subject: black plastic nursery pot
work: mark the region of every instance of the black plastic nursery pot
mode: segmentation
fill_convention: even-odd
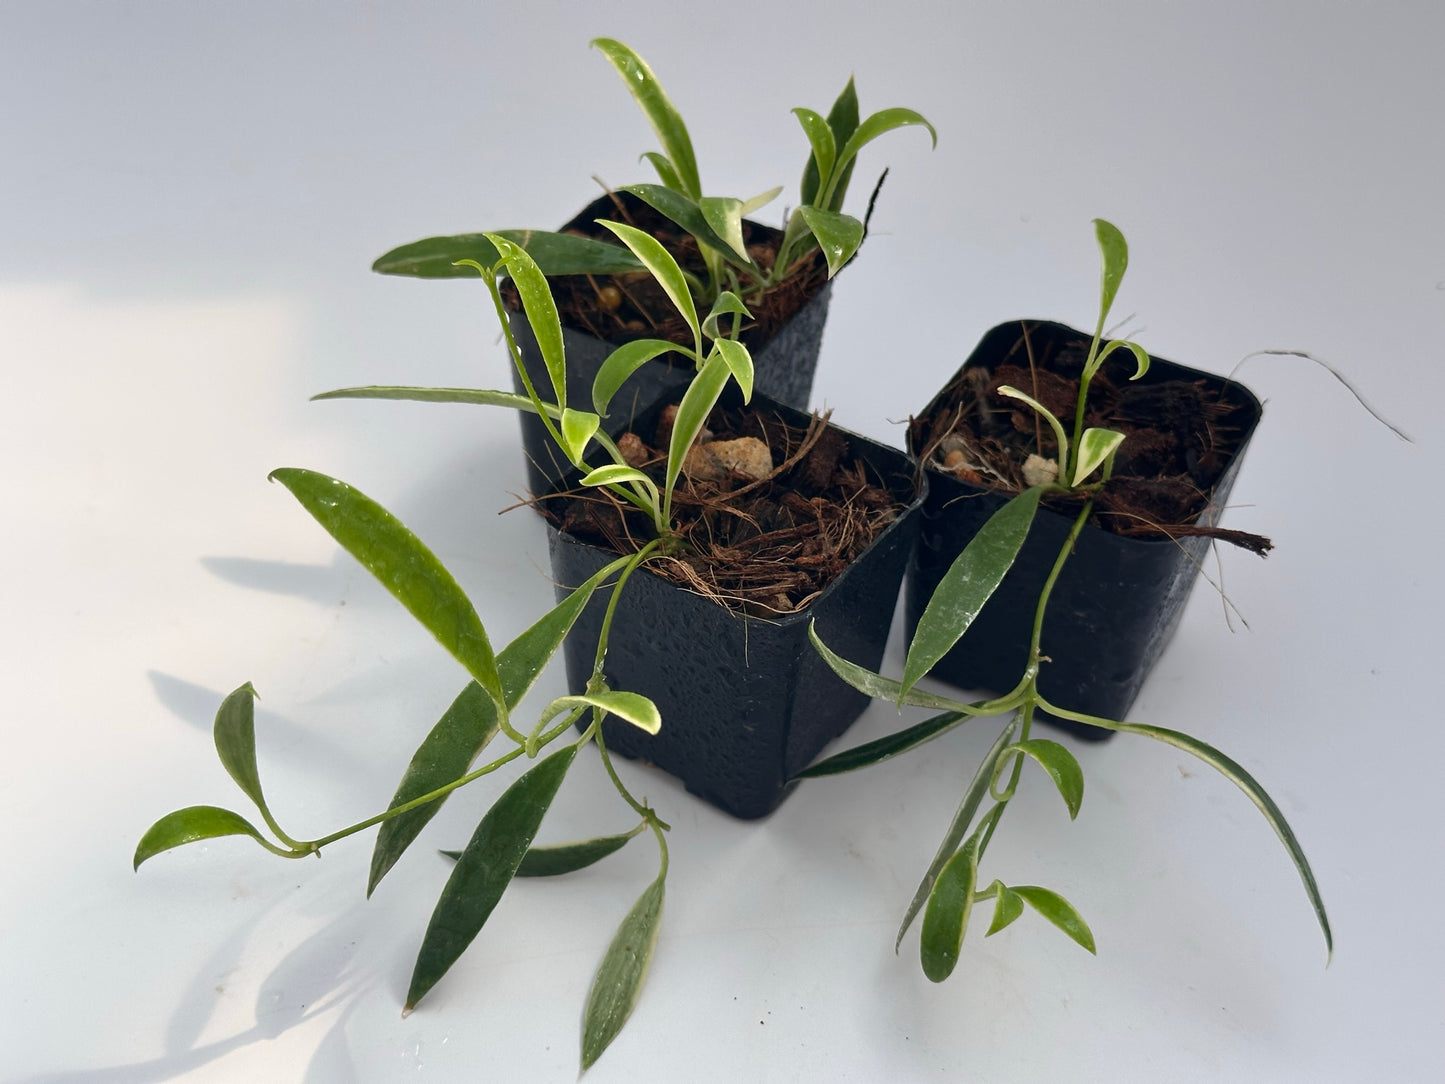
[[[821,284],[793,314],[778,327],[756,327],[744,331],[741,338],[753,354],[756,393],[803,411],[807,408],[832,289],[819,253],[816,278]],[[666,354],[647,363],[632,375],[617,398],[605,427],[612,437],[625,430],[632,418],[672,393],[684,389],[693,374],[690,364],[678,354]],[[628,338],[659,337],[653,329],[642,326],[605,339],[582,326],[571,326],[563,309],[563,335],[567,366],[567,402],[590,407],[593,381],[604,360]],[[571,466],[540,420],[527,413],[519,414],[531,493],[541,494],[566,475]],[[530,380],[540,391],[551,385],[528,321],[520,311],[509,311],[509,321]],[[595,223],[596,219],[618,219],[622,216],[612,194],[591,203],[561,229],[616,240]],[[781,231],[745,220],[743,233],[749,246],[776,242],[782,238]],[[654,213],[629,193],[614,194],[633,221]],[[565,290],[565,278],[579,278],[589,292],[608,284],[606,277],[570,276],[552,280],[559,295]],[[513,372],[513,385],[518,394],[525,392],[519,375]]]
[[[1112,532],[1092,523],[1086,526],[1053,591],[1045,613],[1040,648],[1047,659],[1039,675],[1040,694],[1059,707],[1111,719],[1124,720],[1151,669],[1176,629],[1211,542],[1204,536],[1133,536]],[[963,688],[999,694],[1012,689],[1024,671],[1037,598],[1073,523],[1074,514],[1041,507],[1016,562],[960,642],[934,668],[931,675]],[[1238,383],[1155,357],[1138,388],[1182,381],[1195,386],[1204,400],[1216,403],[1206,420],[1173,422],[1228,435],[1213,441],[1209,455],[1196,457],[1191,473],[1208,500],[1188,527],[1215,527],[1263,408],[1255,396]],[[910,636],[942,575],[990,516],[1012,496],[960,478],[931,462],[926,472],[930,482],[918,548],[908,572],[906,612]],[[919,446],[942,411],[956,411],[960,387],[968,381],[978,386],[1003,363],[1026,366],[1023,325],[1039,369],[1077,374],[1092,336],[1053,322],[1013,321],[990,330],[958,373],[909,428],[909,451],[922,460],[933,450]],[[1090,741],[1108,738],[1112,731],[1048,716],[1047,721]],[[1121,350],[1106,362],[1105,371],[1122,388],[1135,363]]]
[[[905,507],[855,560],[803,609],[777,617],[746,616],[640,567],[625,585],[612,626],[604,670],[609,687],[648,695],[660,709],[663,728],[653,737],[614,719],[604,721],[603,734],[608,750],[656,765],[681,780],[689,790],[736,817],[753,820],[771,813],[792,789],[789,780],[856,720],[870,701],[836,677],[808,641],[810,621],[834,652],[875,670],[882,658],[907,561],[915,545],[923,496],[916,489],[916,471],[903,453],[832,426],[874,477]],[[559,599],[618,555],[549,526],[551,561]],[[591,672],[606,601],[597,593],[564,643],[568,682],[574,694],[583,691]],[[807,426],[808,415],[755,396],[753,406],[777,412],[792,425]]]

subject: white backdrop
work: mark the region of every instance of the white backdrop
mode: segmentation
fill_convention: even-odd
[[[1275,538],[1270,559],[1224,553],[1225,586],[1250,623],[1231,632],[1203,584],[1134,715],[1196,733],[1236,756],[1282,803],[1314,864],[1338,938],[1332,966],[1284,850],[1241,794],[1180,754],[1129,738],[1079,749],[1089,791],[1074,825],[1042,782],[1024,790],[989,858],[998,877],[1053,886],[1081,907],[1099,940],[1095,959],[1035,919],[969,942],[955,977],[935,988],[920,975],[913,939],[894,957],[892,931],[990,734],[964,732],[864,775],[806,785],[766,822],[736,823],[644,768],[623,769],[674,826],[666,922],[644,999],[589,1080],[1432,1081],[1445,1075],[1439,712],[1427,693],[1438,657],[1440,408],[1445,289],[1443,8],[1421,4],[888,3],[372,3],[7,3],[0,8],[0,454],[4,458],[0,806],[0,1077],[25,1081],[574,1079],[584,990],[613,928],[654,870],[643,845],[563,883],[517,884],[472,949],[415,1015],[398,1016],[409,966],[447,867],[431,848],[461,845],[497,787],[458,796],[370,902],[363,899],[369,835],[292,864],[233,839],[180,850],[131,873],[130,851],[151,820],[181,804],[241,802],[210,748],[209,723],[222,694],[250,679],[258,687],[261,771],[282,822],[315,836],[383,808],[412,749],[465,679],[433,642],[273,484],[268,469],[302,464],[349,480],[399,513],[451,566],[502,643],[550,604],[543,529],[528,512],[496,515],[524,485],[512,417],[457,407],[305,401],[325,387],[374,382],[504,385],[506,360],[477,285],[385,279],[366,270],[383,249],[432,233],[561,223],[607,182],[640,181],[651,134],[589,38],[618,36],[647,56],[691,125],[707,189],[741,195],[797,181],[807,151],[790,107],[825,110],[852,71],[865,109],[909,104],[938,126],[938,150],[917,130],[891,134],[864,153],[854,204],[885,164],[893,168],[861,258],[838,281],[813,397],[847,427],[899,444],[902,419],[923,406],[990,325],[1018,316],[1091,321],[1098,274],[1090,218],[1111,218],[1130,238],[1133,262],[1116,310],[1154,353],[1221,373],[1256,348],[1306,348],[1342,368],[1417,441],[1407,446],[1367,418],[1328,376],[1299,360],[1255,360],[1243,376],[1268,404],[1225,522]],[[542,832],[553,841],[627,827],[596,764],[579,765]],[[899,724],[875,706],[849,736],[868,739]]]

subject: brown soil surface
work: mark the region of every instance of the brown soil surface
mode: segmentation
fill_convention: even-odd
[[[816,415],[806,429],[794,427],[772,411],[720,407],[713,412],[703,439],[757,438],[768,446],[775,467],[769,476],[756,481],[736,474],[712,482],[679,477],[673,500],[673,518],[684,545],[675,555],[648,561],[650,570],[685,587],[715,598],[742,612],[771,617],[801,609],[870,545],[874,538],[906,508],[866,464],[852,453],[847,439]],[[622,553],[633,551],[653,535],[650,521],[639,511],[602,490],[587,489],[539,501],[544,513],[562,530],[591,543]],[[645,431],[618,442],[661,486],[673,411],[669,409]]]
[[[1214,486],[1240,445],[1249,411],[1246,399],[1223,394],[1203,381],[1176,380],[1137,384],[1129,381],[1136,363],[1126,351],[1114,353],[1091,381],[1084,425],[1119,430],[1127,435],[1117,454],[1113,476],[1097,495],[1093,520],[1100,528],[1122,535],[1150,537],[1208,536],[1264,554],[1273,544],[1262,536],[1198,524]],[[997,393],[1006,384],[1033,395],[1063,422],[1066,434],[1072,431],[1078,384],[1089,342],[1057,342],[1054,335],[1023,332],[1009,354],[993,368],[967,368],[944,393],[932,414],[910,421],[912,444],[926,463],[970,483],[1011,492],[1025,489],[1024,464],[1031,454],[1054,459],[1057,449],[1051,427],[1027,404]],[[1081,499],[1058,496],[1045,502],[1064,511]]]
[[[690,345],[693,334],[649,272],[641,271],[619,276],[556,276],[549,279],[563,324],[615,344],[646,336]],[[632,194],[611,192],[601,213],[585,211],[562,230],[616,244],[617,238],[594,220],[600,217],[626,222],[655,236],[685,269],[705,280],[706,270],[694,238]],[[796,262],[795,272],[759,297],[745,299],[754,319],[744,327],[741,340],[752,348],[772,338],[827,282],[827,264],[821,252],[815,248]],[[752,257],[763,269],[771,269],[782,233],[744,219],[744,240]],[[503,283],[503,300],[512,311],[520,311],[520,300],[509,280]],[[705,308],[697,313],[700,319],[708,315]]]

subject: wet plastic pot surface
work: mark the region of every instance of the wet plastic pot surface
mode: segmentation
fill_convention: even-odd
[[[1123,719],[1175,630],[1210,545],[1208,538],[1144,538],[1119,536],[1087,525],[1057,583],[1045,613],[1041,649],[1049,658],[1039,674],[1041,695],[1061,707],[1110,719]],[[931,675],[962,688],[998,694],[1010,690],[1024,671],[1037,598],[1072,525],[1072,519],[1043,507],[1012,569],[961,641],[934,668]],[[923,513],[919,547],[909,569],[906,591],[906,616],[910,635],[940,579],[970,539],[1009,496],[958,479],[949,473],[929,468],[930,489]],[[1237,401],[1249,419],[1228,464],[1212,488],[1208,506],[1195,523],[1215,526],[1262,410],[1257,398],[1237,383],[1156,357],[1143,380],[1152,384],[1176,380],[1201,381],[1207,389]],[[1018,338],[1019,320],[992,328],[962,368],[995,367]],[[1087,345],[1091,336],[1059,324],[1028,320],[1034,345],[1073,338]],[[1089,740],[1102,740],[1112,733],[1096,727],[1045,717],[1052,724]],[[920,416],[929,417],[945,399],[942,391]]]
[[[914,496],[911,466],[903,453],[841,430],[851,446],[897,497],[911,503],[838,578],[802,611],[777,618],[746,617],[640,568],[626,584],[611,631],[604,674],[610,686],[650,696],[662,712],[661,733],[653,737],[610,719],[602,730],[609,750],[657,765],[682,780],[688,789],[735,816],[751,819],[769,814],[792,789],[789,780],[860,716],[870,700],[835,677],[808,641],[808,624],[814,621],[821,638],[841,655],[875,670],[881,661],[906,564],[916,541],[922,495]],[[560,598],[616,556],[549,527],[552,566]],[[583,690],[590,675],[606,600],[594,597],[563,647],[572,692]],[[794,424],[806,424],[806,414],[755,398],[754,404],[779,411]]]

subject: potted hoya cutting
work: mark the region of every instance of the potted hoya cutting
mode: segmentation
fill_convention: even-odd
[[[1247,769],[1207,743],[1180,731],[1123,719],[1138,687],[1129,680],[1088,681],[1090,671],[1147,667],[1157,649],[1136,639],[1138,603],[1114,579],[1101,588],[1074,587],[1069,606],[1055,606],[1073,567],[1091,557],[1085,538],[1137,497],[1138,484],[1118,472],[1131,440],[1158,444],[1147,425],[1130,433],[1102,424],[1111,407],[1092,402],[1096,388],[1117,401],[1117,390],[1100,377],[1111,357],[1128,363],[1125,381],[1142,381],[1157,363],[1135,342],[1104,339],[1104,326],[1127,266],[1128,252],[1123,235],[1107,221],[1095,220],[1103,268],[1099,318],[1085,349],[1061,366],[1071,379],[1032,363],[984,368],[970,363],[954,383],[980,389],[973,399],[940,398],[947,424],[926,416],[913,432],[926,434],[923,455],[951,473],[970,475],[970,495],[940,486],[947,500],[977,507],[978,524],[972,535],[956,540],[951,558],[910,608],[913,629],[900,681],[837,653],[815,629],[813,644],[841,678],[874,698],[940,712],[922,722],[820,761],[799,774],[814,777],[850,772],[915,749],[958,727],[1002,716],[1005,724],[981,762],[906,912],[897,934],[897,946],[921,912],[920,957],[924,975],[937,983],[954,972],[975,904],[993,905],[986,937],[1006,927],[1030,907],[1088,951],[1095,952],[1094,934],[1077,909],[1060,894],[1044,887],[983,880],[981,866],[1028,764],[1037,765],[1058,791],[1072,820],[1082,804],[1085,777],[1077,758],[1061,743],[1034,735],[1033,725],[1043,717],[1087,730],[1081,736],[1119,732],[1147,736],[1197,757],[1238,786],[1259,809],[1289,852],[1331,953],[1332,932],[1313,872],[1282,811]],[[1004,635],[1021,621],[1026,632],[1020,653],[1010,643],[995,654],[1017,667],[964,671],[996,695],[969,702],[919,689],[917,683],[969,639],[992,610]],[[1260,409],[1253,397],[1236,388],[1225,409],[1207,415],[1223,429],[1237,424],[1231,446],[1217,445],[1213,489],[1202,494],[1206,507],[1222,499]],[[1032,442],[1011,440],[1014,432],[1033,429],[1008,418],[1009,438],[982,439],[964,423],[969,412],[1007,414],[1019,403],[1039,422]],[[1176,539],[1219,537],[1212,509],[1191,521],[1147,524],[1172,528]],[[1033,358],[1029,326],[1002,328],[1006,341],[1019,337],[1022,355]],[[1159,637],[1173,630],[1179,602],[1166,595]],[[1114,576],[1124,564],[1106,548],[1102,569]],[[1049,684],[1055,667],[1083,679]],[[1096,703],[1124,705],[1115,716],[1093,710]],[[1262,553],[1268,543],[1243,536],[1235,539]],[[1000,380],[1031,378],[1032,393]],[[1024,448],[1011,466],[998,450]],[[1033,568],[1032,545],[1050,558]],[[1047,327],[1048,337],[1068,342],[1070,336]],[[925,537],[916,566],[929,563]],[[1092,595],[1093,611],[1074,608]],[[1062,532],[1045,520],[1050,514],[1064,524]],[[1014,593],[1002,591],[1012,576]]]
[[[601,37],[592,43],[615,68],[653,129],[662,150],[643,153],[661,183],[628,184],[593,201],[557,231],[518,229],[491,231],[524,248],[549,278],[561,318],[567,363],[567,395],[574,401],[586,400],[601,367],[624,344],[633,375],[627,388],[628,412],[619,412],[609,426],[614,437],[628,418],[666,395],[680,396],[690,380],[691,366],[675,346],[693,344],[693,333],[654,278],[604,224],[607,219],[641,228],[659,240],[680,266],[697,309],[707,312],[724,293],[737,296],[748,309],[738,338],[754,355],[757,392],[798,410],[807,408],[834,276],[854,257],[864,239],[873,199],[863,220],[842,210],[859,152],[877,137],[898,127],[922,126],[936,143],[934,127],[915,110],[893,106],[862,117],[851,77],[825,117],[806,107],[793,110],[810,145],[796,203],[778,230],[747,219],[783,193],[779,185],[750,198],[705,195],[689,130],[652,69],[629,46]],[[453,278],[473,275],[472,265],[495,267],[499,256],[485,233],[430,237],[392,249],[377,259],[372,268],[380,273],[425,278]],[[520,416],[530,487],[539,495],[569,471],[569,458],[535,415]],[[541,383],[546,365],[516,289],[504,283],[503,296],[523,361],[513,378],[515,392],[524,394],[523,378]]]
[[[219,760],[260,814],[261,824],[222,806],[192,806],[167,814],[146,831],[134,854],[135,866],[180,845],[228,835],[245,835],[276,855],[300,859],[371,827],[378,827],[366,892],[373,892],[453,791],[520,761],[527,765],[482,817],[440,895],[417,956],[404,1007],[410,1013],[473,941],[515,876],[558,876],[587,867],[650,831],[659,847],[659,872],[624,918],[594,977],[582,1019],[581,1064],[585,1071],[623,1027],[640,992],[659,929],[668,866],[667,823],[626,787],[611,763],[610,746],[664,763],[696,790],[743,815],[761,815],[786,795],[790,776],[861,713],[868,700],[835,677],[806,646],[807,630],[819,623],[878,665],[913,537],[910,514],[920,506],[905,456],[879,447],[850,452],[855,439],[774,406],[756,413],[756,432],[780,436],[779,458],[757,435],[708,440],[708,428],[741,416],[752,397],[753,362],[738,333],[748,308],[728,290],[700,320],[679,265],[654,238],[615,221],[606,226],[656,279],[693,332],[693,346],[678,346],[696,374],[669,418],[664,453],[636,455],[640,439],[614,441],[601,426],[630,361],[624,347],[603,365],[586,404],[568,399],[563,336],[546,278],[527,251],[499,234],[487,235],[498,260],[473,266],[491,294],[525,392],[397,387],[343,389],[320,398],[386,398],[505,406],[537,415],[574,470],[566,496],[607,509],[590,521],[618,525],[613,552],[554,530],[553,549],[567,552],[556,606],[503,649],[495,651],[474,606],[435,555],[391,514],[348,484],[314,472],[286,467],[272,474],[340,545],[365,566],[462,665],[470,679],[412,756],[387,810],[316,839],[289,836],[269,809],[257,768],[253,688],[243,683],[220,704],[213,731]],[[848,566],[799,597],[782,590],[740,615],[663,581],[643,566],[696,570],[718,517],[730,517],[736,497],[793,481],[794,529],[775,532]],[[659,593],[696,599],[735,639],[792,644],[791,669],[771,678],[794,695],[755,706],[756,682],[736,670],[704,687],[683,687],[674,673],[640,689],[619,683],[652,648],[624,640],[653,616],[634,617],[634,583],[646,604]],[[592,745],[622,801],[638,820],[628,831],[553,846],[533,845],[539,826],[581,750]],[[690,730],[689,704],[698,697],[720,697],[730,690],[739,698],[724,708],[752,739],[727,745],[704,724],[691,746],[718,744],[733,761],[716,782],[693,778],[691,761],[666,763],[677,741],[660,752],[624,746],[628,729],[649,737]],[[518,723],[522,699],[566,639],[572,690],[549,701],[529,727]],[[526,375],[498,280],[508,276],[543,352],[546,382],[540,390]],[[829,535],[815,506],[832,498],[873,511],[846,521],[845,539]],[[672,650],[708,652],[707,666],[719,665],[716,643],[679,643]],[[751,441],[767,462],[749,467],[736,457]],[[782,601],[796,611],[783,620],[761,615]],[[824,718],[804,718],[811,698],[828,710]],[[717,411],[729,385],[736,389],[736,404]],[[683,534],[685,520],[708,528]]]

